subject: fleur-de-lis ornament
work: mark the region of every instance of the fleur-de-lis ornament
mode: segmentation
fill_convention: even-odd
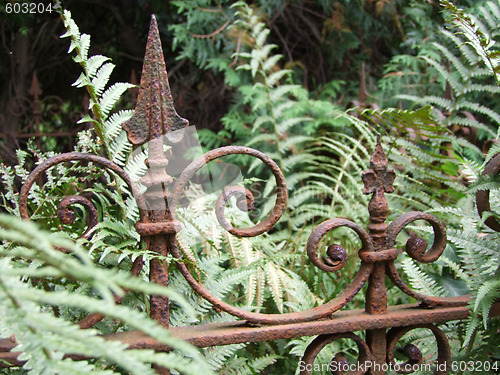
[[[388,170],[388,160],[382,148],[380,134],[377,138],[377,142],[375,150],[370,161],[370,169],[363,172],[362,175],[362,180],[364,184],[363,194],[375,193],[379,190],[383,189],[384,192],[391,193],[395,190],[393,184],[395,177],[395,172],[391,169]]]
[[[382,242],[376,240],[383,235],[387,226],[385,222],[388,212],[388,204],[384,193],[392,193],[394,189],[393,183],[395,179],[395,174],[394,170],[388,168],[388,161],[381,145],[381,138],[379,134],[377,138],[377,142],[375,150],[370,161],[370,168],[362,173],[362,180],[364,184],[363,194],[373,194],[372,198],[368,206],[368,210],[370,214],[370,222],[369,229],[374,241],[375,246],[384,246]]]

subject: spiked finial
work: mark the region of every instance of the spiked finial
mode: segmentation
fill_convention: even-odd
[[[164,60],[159,32],[155,16],[152,15],[146,49],[137,104],[132,118],[127,122],[123,124],[123,128],[127,131],[129,141],[135,145],[140,145],[166,134],[180,139],[169,139],[174,142],[179,141],[182,136],[177,132],[173,134],[170,133],[188,126],[188,121],[180,117],[175,110]]]
[[[39,97],[42,93],[37,77],[36,72],[34,72],[33,75],[32,81],[29,92],[31,96],[32,96],[37,99],[39,98]]]
[[[381,188],[385,193],[390,193],[394,191],[393,183],[395,178],[395,173],[392,169],[388,170],[388,161],[381,145],[381,138],[379,134],[377,137],[377,143],[374,152],[370,161],[370,169],[363,172],[362,175],[362,180],[364,184],[363,194],[369,194],[374,193]]]

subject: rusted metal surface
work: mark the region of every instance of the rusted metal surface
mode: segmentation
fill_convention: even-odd
[[[490,201],[490,190],[481,190],[476,193],[476,203],[478,212],[481,217],[485,212],[491,212]],[[500,171],[500,154],[498,154],[489,161],[485,167],[482,175],[487,175],[489,176],[498,175]],[[500,222],[494,217],[490,216],[485,220],[485,224],[492,229],[500,233]]]
[[[36,182],[43,180],[42,177],[47,170],[62,163],[92,163],[100,166],[104,169],[112,172],[125,182],[136,199],[140,207],[146,207],[146,203],[140,192],[139,188],[122,168],[116,164],[103,157],[91,154],[79,153],[64,153],[66,154],[57,155],[46,160],[36,167],[28,177],[20,192],[19,201],[19,208],[20,216],[26,220],[30,220],[30,214],[28,208],[28,198],[30,190]],[[83,205],[87,212],[87,216],[86,220],[87,230],[79,237],[90,238],[92,229],[98,222],[98,218],[97,209],[90,200],[83,196],[73,196],[66,196],[58,205],[57,214],[62,223],[71,224],[76,220],[76,214],[71,210],[71,205],[78,204]],[[103,314],[90,314],[77,323],[83,328],[91,328],[105,317]],[[139,257],[134,262],[130,273],[135,276],[139,275],[143,265],[143,260]],[[67,252],[66,249],[59,248],[58,250]],[[123,297],[116,300],[118,304]],[[142,212],[142,208],[138,211]]]
[[[91,201],[86,198],[82,196],[66,196],[59,204],[57,210],[57,215],[61,222],[65,224],[73,224],[76,220],[76,215],[74,211],[69,207],[75,204],[79,204],[85,207],[87,214],[86,222],[87,226],[87,230],[80,236],[89,240],[91,236],[91,231],[98,223],[98,213],[96,208]]]
[[[165,172],[169,161],[165,154],[163,140],[163,136],[182,138],[182,129],[188,125],[188,121],[180,117],[175,110],[165,65],[157,23],[153,15],[151,22],[146,48],[138,100],[135,111],[132,118],[122,126],[127,131],[129,140],[136,146],[148,143],[147,174],[141,179],[141,183],[147,187],[144,197],[151,209],[143,214],[136,228],[147,243],[147,249],[165,257],[171,252],[170,246],[175,242],[175,235],[180,229],[179,221],[174,221],[168,203],[170,186],[174,179]],[[168,298],[154,294],[150,299],[150,316],[166,327],[169,325],[169,303]],[[165,261],[155,258],[150,262],[150,280],[161,285],[168,286],[168,267]]]
[[[388,315],[380,316],[371,315],[361,310],[342,311],[337,313],[334,319],[327,319],[316,322],[297,323],[286,325],[256,326],[241,322],[208,324],[199,326],[175,327],[170,328],[171,333],[176,337],[187,341],[199,347],[206,347],[224,345],[235,343],[257,342],[306,336],[315,336],[319,332],[326,334],[331,334],[360,331],[373,327],[385,328],[396,327],[407,327],[414,329],[416,325],[427,325],[433,323],[443,323],[448,321],[461,320],[467,318],[470,312],[467,307],[451,307],[434,310],[422,309],[415,305],[402,305],[404,306],[388,307]],[[130,349],[151,349],[157,351],[168,351],[170,348],[138,331],[131,331],[118,333],[106,336],[106,339],[120,341],[126,343]],[[18,344],[9,339],[0,339],[0,359],[6,359],[13,365],[23,365],[23,361],[17,360],[18,353],[9,352]],[[500,315],[500,303],[494,303],[489,315],[494,316]],[[390,337],[388,343],[394,343],[398,341]],[[4,364],[0,364],[0,367],[9,367]]]
[[[350,332],[345,333],[321,335],[315,338],[308,346],[302,358],[301,362],[303,369],[300,373],[300,375],[311,375],[315,358],[324,347],[336,340],[347,338],[353,340],[357,344],[359,354],[356,366],[360,368],[364,366],[364,364],[373,361],[370,349],[364,340]],[[345,374],[360,375],[366,372],[362,370],[358,370],[348,371],[349,363],[345,357],[337,356],[332,359],[329,365],[332,374],[337,375]]]
[[[93,327],[103,319],[105,318],[105,315],[101,313],[95,313],[88,315],[79,321],[78,324],[82,329]],[[134,261],[130,272],[132,276],[139,276],[140,273],[144,264],[144,261],[142,257],[138,257]],[[120,297],[115,297],[116,304],[121,302],[128,292],[127,290],[124,290],[124,294]]]
[[[431,324],[418,324],[404,327],[397,327],[390,329],[387,335],[387,362],[393,365],[397,372],[401,374],[409,374],[416,371],[411,368],[415,365],[422,363],[423,357],[419,349],[413,345],[407,345],[400,351],[408,357],[408,361],[402,364],[396,364],[394,357],[394,354],[398,340],[404,336],[408,332],[414,329],[421,328],[431,330],[436,339],[437,349],[437,354],[436,369],[433,374],[440,375],[447,374],[451,363],[451,354],[448,340],[445,334],[438,328]]]
[[[174,108],[172,94],[169,86],[167,73],[156,18],[152,16],[141,77],[139,95],[135,112],[133,116],[123,127],[127,131],[129,140],[136,145],[140,145],[150,141],[170,132],[184,128],[188,125],[188,121],[180,117]]]
[[[201,157],[191,163],[182,173],[176,182],[173,192],[171,203],[174,214],[180,198],[185,188],[193,175],[208,163],[224,156],[240,154],[254,157],[261,160],[270,170],[276,181],[276,186],[277,195],[276,202],[270,213],[261,223],[249,228],[234,228],[226,218],[224,214],[224,207],[230,197],[234,195],[238,195],[245,196],[250,210],[253,206],[254,198],[251,192],[238,186],[232,186],[225,189],[218,198],[216,205],[216,212],[219,223],[231,234],[242,237],[251,237],[259,235],[271,229],[278,221],[281,217],[286,206],[287,198],[287,191],[285,179],[283,174],[276,163],[265,154],[257,150],[251,148],[239,146],[226,146],[207,152]]]
[[[413,327],[419,325],[437,324],[465,319],[469,316],[470,312],[467,306],[457,307],[448,307],[437,309],[424,309],[415,304],[388,307],[388,312],[384,315],[371,315],[362,310],[339,311],[330,319],[301,323],[292,323],[284,325],[256,325],[245,322],[214,323],[195,326],[173,327],[169,328],[170,332],[176,337],[187,341],[199,347],[207,347],[225,345],[236,343],[257,342],[284,339],[288,339],[305,336],[316,336],[320,332],[324,334],[333,334],[362,331],[372,328],[386,329],[396,327]],[[108,335],[105,339],[118,340],[128,344],[130,349],[150,349],[158,351],[168,351],[170,348],[139,331],[130,331]],[[6,352],[16,346],[15,342],[4,338],[0,343],[0,351]],[[494,303],[490,315],[495,316],[500,315],[500,303]],[[0,359],[7,353],[2,353]],[[393,339],[387,341],[391,343]]]
[[[167,75],[156,20],[152,17],[137,105],[133,117],[123,126],[135,148],[148,146],[147,171],[140,182],[146,189],[142,195],[139,188],[119,166],[100,156],[78,153],[64,154],[53,157],[40,164],[30,175],[20,193],[20,215],[29,219],[28,204],[29,190],[45,171],[61,163],[78,162],[94,163],[115,174],[127,184],[139,207],[140,218],[135,227],[149,250],[162,256],[152,259],[149,266],[151,282],[168,286],[169,278],[167,264],[162,257],[173,256],[176,265],[193,290],[212,304],[214,308],[240,318],[241,322],[169,328],[173,335],[202,347],[320,335],[307,347],[302,362],[311,366],[320,351],[335,340],[353,339],[359,350],[358,363],[370,362],[374,365],[392,364],[401,373],[407,373],[407,367],[423,362],[422,353],[414,345],[408,345],[401,350],[409,360],[396,366],[394,359],[397,344],[404,334],[416,328],[430,329],[436,338],[439,368],[435,374],[445,374],[450,360],[449,340],[434,324],[464,319],[469,315],[469,296],[455,297],[437,297],[424,295],[413,290],[403,282],[394,261],[405,252],[418,263],[435,262],[444,251],[447,242],[445,226],[433,216],[422,212],[410,212],[400,215],[392,223],[386,224],[389,208],[385,194],[394,192],[395,172],[390,168],[379,135],[368,171],[363,172],[364,194],[372,194],[368,207],[370,217],[367,229],[345,218],[332,218],[316,226],[309,236],[305,251],[311,264],[323,272],[338,272],[347,263],[347,251],[332,239],[334,229],[345,228],[352,230],[360,239],[358,271],[339,295],[317,307],[304,311],[280,314],[266,314],[247,311],[216,298],[192,275],[180,252],[176,237],[182,223],[176,219],[176,210],[191,178],[208,163],[229,155],[245,155],[259,159],[270,171],[276,181],[276,201],[269,215],[262,221],[250,227],[240,228],[226,217],[225,208],[230,198],[236,197],[238,209],[253,210],[256,203],[252,192],[242,186],[231,186],[224,188],[215,205],[216,218],[224,229],[235,236],[252,237],[265,233],[274,227],[284,212],[287,200],[287,189],[284,176],[277,164],[262,152],[247,147],[235,146],[222,147],[208,152],[188,165],[176,180],[168,174],[169,153],[165,151],[165,139],[172,143],[181,141],[188,121],[180,117],[175,110]],[[87,213],[87,230],[81,235],[89,239],[98,219],[97,211],[90,200],[82,196],[69,196],[58,205],[58,216],[63,223],[72,224],[76,216],[70,207],[75,204],[83,205]],[[166,346],[140,332],[134,331],[105,336],[110,340],[120,340],[134,349],[170,350]],[[424,221],[433,228],[434,240],[430,248],[425,240],[413,234],[402,249],[397,246],[397,237],[410,224],[418,220]],[[169,327],[169,300],[163,296],[151,295],[150,300],[150,316],[163,326]],[[386,276],[404,293],[420,301],[420,305],[387,306]],[[330,362],[334,374],[384,374],[383,370],[372,368],[366,370],[344,371],[349,362],[343,356],[337,355]],[[344,311],[340,310],[351,301],[367,282],[365,310]],[[0,358],[19,365],[17,354],[7,352],[16,346],[12,340],[0,340]],[[78,323],[83,328],[91,327],[104,318],[103,314],[91,314]],[[480,213],[490,210],[488,195],[478,193],[477,204]],[[485,174],[497,174],[500,168],[500,155],[486,166]],[[130,274],[139,276],[144,262],[139,258],[134,263]],[[495,303],[491,315],[500,315],[500,303]],[[493,229],[500,224],[493,219],[486,222]],[[366,330],[366,340],[353,333]],[[169,374],[167,369],[155,368],[159,374]],[[312,373],[307,368],[299,372],[303,375]],[[333,242],[324,245],[326,237]]]
[[[427,243],[422,239],[415,237],[410,237],[406,244],[405,250],[416,261],[422,263],[428,263],[433,262],[438,259],[443,252],[446,246],[446,231],[444,225],[433,216],[422,212],[409,212],[400,216],[391,223],[387,229],[387,247],[394,247],[398,235],[407,225],[417,220],[425,220],[431,225],[434,231],[434,242],[429,250],[426,251]],[[422,305],[427,307],[448,306],[459,306],[464,304],[468,297],[441,297],[427,296],[412,290],[404,283],[399,274],[393,261],[387,263],[387,273],[392,282],[405,293],[418,300],[422,301]]]
[[[105,158],[97,155],[73,152],[57,155],[46,160],[39,165],[31,172],[22,188],[21,189],[19,197],[19,208],[20,216],[24,219],[29,219],[30,215],[28,211],[28,198],[29,192],[35,182],[49,169],[59,164],[67,162],[77,162],[94,163],[115,174],[125,182],[138,202],[139,207],[145,207],[146,203],[140,192],[139,188],[121,167]]]
[[[389,210],[388,203],[385,197],[385,193],[391,193],[395,190],[393,184],[395,177],[395,171],[388,169],[388,161],[382,148],[380,136],[378,136],[375,151],[370,161],[370,169],[362,173],[362,180],[364,184],[363,194],[372,194],[368,209],[370,216],[370,221],[368,228],[375,253],[385,251],[386,233],[387,225],[385,221]],[[366,311],[371,314],[378,315],[387,313],[387,295],[385,281],[385,262],[375,262],[370,277],[366,297]],[[372,359],[375,364],[381,365],[385,362],[386,356],[385,345],[386,347],[385,329],[372,329],[367,331],[366,335],[366,339],[371,351]],[[381,374],[381,371],[372,370],[372,374]]]
[[[394,192],[393,182],[395,178],[395,172],[392,170],[388,170],[388,162],[381,145],[380,135],[377,140],[375,151],[370,161],[370,169],[363,172],[362,177],[364,186],[363,194],[373,194],[368,206],[370,217],[370,222],[368,226],[374,252],[385,250],[386,232],[387,226],[385,222],[388,212],[388,204],[384,194]],[[385,284],[385,266],[383,262],[376,262],[370,276],[370,280],[367,292],[367,301],[366,308],[369,313],[376,314],[385,314],[387,306],[387,296]]]
[[[178,221],[172,221],[168,222],[156,223],[157,222],[149,223],[137,223],[135,227],[138,233],[143,236],[152,236],[162,234],[173,234],[178,233],[181,229],[181,223]]]
[[[387,314],[378,316],[369,314],[362,310],[353,310],[339,311],[330,319],[323,319],[318,321],[301,323],[292,323],[284,325],[257,325],[242,321],[238,322],[216,323],[193,326],[173,327],[168,328],[174,336],[188,341],[199,347],[207,347],[237,343],[266,341],[306,336],[315,336],[320,332],[327,334],[362,331],[371,328],[383,328],[400,327],[460,320],[467,318],[470,313],[467,306],[457,307],[448,307],[437,309],[427,309],[421,308],[416,304],[389,306]],[[106,339],[119,340],[128,343],[131,349],[149,348],[161,351],[168,350],[168,347],[138,331],[130,331],[108,335]],[[1,339],[0,348],[8,350],[15,348],[15,342],[8,339]],[[490,315],[495,316],[500,314],[500,303],[496,303],[492,307]]]

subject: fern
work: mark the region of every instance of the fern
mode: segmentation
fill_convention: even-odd
[[[202,279],[205,286],[213,294],[221,298],[230,297],[236,285],[243,285],[243,291],[239,296],[237,302],[247,309],[258,310],[264,308],[265,300],[264,295],[270,294],[279,311],[283,312],[285,305],[294,311],[301,308],[297,305],[297,299],[288,291],[297,290],[305,297],[299,302],[304,304],[313,299],[307,287],[296,273],[284,269],[287,263],[287,258],[278,256],[280,247],[273,246],[271,241],[264,235],[259,238],[238,238],[229,234],[219,225],[215,225],[216,219],[212,207],[216,197],[212,196],[205,196],[196,200],[191,200],[191,205],[178,212],[180,218],[183,222],[183,229],[178,235],[178,243],[184,255]],[[239,223],[250,223],[250,219],[235,207],[231,205],[226,214],[228,218],[233,218]],[[226,270],[221,266],[229,260],[236,268]],[[192,190],[197,191],[197,187],[193,185]],[[197,195],[190,195],[191,199]]]
[[[450,227],[447,232],[448,239],[456,249],[455,253],[457,258],[453,260],[449,256],[444,256],[443,263],[453,271],[456,277],[464,282],[472,292],[473,299],[470,304],[472,316],[468,322],[463,346],[472,345],[474,337],[482,325],[484,329],[488,329],[488,313],[493,302],[500,297],[498,278],[500,255],[498,247],[498,234],[484,233],[475,212],[458,209],[457,213],[460,218],[460,229]]]
[[[277,360],[280,357],[276,355],[267,355],[262,357],[254,358],[237,358],[236,356],[232,358],[223,366],[223,370],[225,374],[232,375],[252,375],[257,373],[261,373],[268,367],[273,365]]]
[[[420,43],[417,58],[420,62],[409,56],[394,58],[389,71],[407,71],[414,76],[388,75],[382,84],[388,87],[397,81],[406,79],[412,82],[397,98],[422,106],[429,105],[433,107],[435,124],[439,123],[448,128],[442,130],[443,141],[437,143],[431,140],[430,150],[441,150],[441,153],[456,154],[448,161],[459,166],[460,159],[473,160],[481,162],[483,158],[481,150],[477,146],[487,139],[496,137],[500,119],[493,95],[499,93],[499,87],[491,84],[490,75],[497,63],[496,56],[495,38],[498,34],[498,14],[493,10],[498,7],[493,0],[485,2],[485,6],[477,8],[489,21],[485,26],[471,12],[466,14],[447,0],[440,3],[448,13],[447,24],[450,29],[459,31],[455,34],[441,27],[425,42]],[[466,140],[453,134],[462,131],[472,135]],[[414,129],[409,122],[402,122],[409,129]],[[409,70],[402,65],[411,63],[413,68]],[[416,136],[419,143],[419,132],[415,130]],[[444,143],[445,139],[452,139],[448,144]],[[430,133],[428,129],[425,134],[428,138]],[[457,188],[449,185],[453,190]],[[496,24],[491,20],[497,20]],[[399,135],[405,135],[404,131]],[[415,143],[415,139],[409,142]],[[431,120],[426,123],[432,124]]]
[[[108,363],[113,363],[133,374],[152,374],[151,363],[193,374],[200,371],[209,371],[195,348],[170,336],[169,332],[140,312],[115,304],[114,295],[122,295],[125,289],[165,295],[180,303],[187,313],[192,313],[192,309],[177,293],[160,286],[140,281],[124,273],[95,266],[80,247],[72,242],[39,230],[35,225],[6,215],[0,215],[0,238],[5,242],[0,254],[0,266],[2,270],[0,280],[0,293],[4,302],[0,308],[2,336],[13,334],[20,346],[14,349],[24,353],[21,358],[27,361],[23,368],[39,373],[54,373],[66,371],[77,374],[93,371],[104,374],[115,374],[113,370],[104,370],[101,363],[77,362],[62,357],[65,353],[101,358]],[[179,350],[193,359],[189,360],[174,354],[155,353],[150,350],[126,350],[126,345],[115,341],[106,341],[97,335],[96,330],[82,330],[62,318],[55,317],[40,308],[45,305],[58,306],[69,306],[90,313],[103,313],[147,334],[161,342]],[[65,290],[42,290],[21,280],[20,276],[57,278],[68,277],[89,285],[99,294],[100,298],[79,293],[71,293]],[[77,257],[60,252],[54,247],[63,247],[73,252]],[[21,259],[29,259],[35,267],[28,266]]]
[[[500,85],[500,66],[499,52],[497,49],[493,49],[495,42],[490,36],[483,25],[472,15],[464,12],[463,10],[458,8],[450,1],[444,0],[440,3],[446,10],[451,12],[450,20],[459,31],[459,33],[465,36],[468,45],[472,46],[475,51],[477,56],[481,58],[491,75],[495,77],[497,85]],[[487,20],[490,28],[495,28],[499,25],[494,19],[499,16],[498,9],[498,4],[491,1],[486,3],[486,7],[481,7],[482,16]]]
[[[127,147],[125,143],[114,142],[121,129],[121,124],[130,118],[133,111],[122,111],[117,114],[109,116],[111,110],[126,90],[135,86],[128,83],[116,83],[105,90],[107,84],[115,65],[109,62],[110,58],[100,55],[88,57],[88,52],[90,45],[90,35],[80,33],[79,28],[71,17],[71,13],[67,10],[61,10],[60,12],[66,31],[60,38],[70,38],[70,45],[68,53],[75,52],[74,61],[81,65],[83,71],[73,85],[77,87],[85,87],[90,97],[89,107],[92,111],[94,119],[88,114],[77,123],[88,122],[92,123],[100,143],[110,160],[118,162],[123,164],[124,159],[119,157],[120,154],[127,154],[130,148],[126,152]]]
[[[488,322],[488,315],[491,307],[496,298],[496,296],[500,296],[500,280],[489,280],[479,287],[475,296],[474,309],[474,313],[483,317],[483,324],[484,328],[487,328]]]
[[[399,189],[395,195],[388,197],[391,207],[404,212],[411,208],[431,212],[447,221],[447,235],[450,245],[434,266],[417,266],[411,259],[405,259],[402,264],[411,285],[422,293],[440,295],[444,290],[454,294],[471,292],[473,299],[470,305],[472,318],[467,322],[464,336],[459,338],[462,345],[467,346],[466,358],[470,359],[469,353],[473,345],[489,334],[488,312],[494,300],[500,297],[498,287],[498,236],[484,227],[474,208],[473,194],[482,189],[489,189],[493,193],[499,191],[496,179],[479,177],[486,162],[480,146],[489,138],[498,138],[499,109],[494,100],[499,87],[491,84],[491,74],[498,81],[496,42],[498,35],[498,4],[494,1],[485,1],[484,6],[475,9],[483,15],[481,21],[470,13],[466,14],[447,1],[442,1],[442,6],[452,13],[449,22],[457,34],[442,28],[428,42],[420,44],[418,59],[408,56],[395,57],[387,72],[407,72],[401,75],[388,75],[384,83],[388,88],[392,82],[405,80],[405,93],[397,97],[422,107],[414,111],[390,109],[363,112],[366,117],[387,134],[385,140],[391,147],[387,158],[400,169],[396,183]],[[477,131],[477,138],[465,139],[457,134],[460,127],[465,128],[472,134]],[[497,147],[488,153],[486,160],[490,159],[498,152]],[[492,201],[493,214],[497,215],[497,201]],[[489,356],[476,351],[476,355],[488,360]]]
[[[403,269],[408,277],[413,288],[418,291],[426,295],[437,296],[442,296],[445,294],[443,288],[438,285],[436,281],[431,279],[425,272],[421,270],[415,262],[411,258],[407,258],[402,261],[402,265]]]
[[[423,95],[411,90],[402,98],[435,107],[432,113],[429,106],[417,111],[393,110],[365,113],[368,122],[341,111],[329,100],[313,100],[292,72],[282,68],[282,55],[275,53],[275,46],[267,42],[269,32],[256,8],[239,1],[229,10],[223,7],[206,17],[222,21],[220,31],[212,40],[231,39],[227,44],[212,43],[209,52],[195,56],[201,65],[215,67],[224,72],[226,81],[236,92],[231,110],[223,119],[225,130],[218,135],[205,131],[202,138],[209,147],[231,142],[249,145],[263,151],[277,161],[285,174],[290,192],[289,210],[274,231],[260,238],[242,239],[230,236],[217,225],[215,215],[206,209],[213,204],[214,198],[193,200],[202,188],[193,185],[189,191],[191,203],[186,209],[179,209],[178,216],[183,222],[183,230],[178,236],[179,247],[194,277],[216,296],[238,307],[259,312],[281,312],[302,310],[313,307],[335,296],[355,272],[359,240],[349,231],[338,231],[324,241],[338,241],[348,250],[349,260],[338,276],[322,273],[309,266],[302,251],[305,240],[314,223],[341,215],[362,224],[368,221],[366,206],[369,198],[362,195],[361,172],[367,168],[374,141],[373,126],[384,134],[390,160],[403,171],[397,181],[398,193],[390,197],[393,215],[410,207],[444,214],[463,214],[452,205],[461,206],[468,199],[466,186],[484,159],[476,145],[452,134],[456,125],[478,129],[482,140],[496,135],[494,123],[500,119],[491,102],[481,100],[483,94],[498,93],[498,88],[484,81],[489,69],[479,69],[474,45],[464,44],[464,39],[444,29],[440,31],[442,39],[434,40],[418,60],[402,58],[424,70],[434,88]],[[148,259],[159,256],[143,250],[131,225],[139,216],[130,196],[124,203],[121,191],[108,189],[115,180],[105,174],[103,183],[90,187],[75,183],[74,171],[96,173],[96,169],[74,165],[64,166],[48,173],[47,194],[35,187],[32,196],[34,204],[48,204],[54,211],[56,194],[86,191],[95,193],[101,221],[89,243],[92,258],[108,266],[127,267],[138,256]],[[127,111],[110,114],[114,104],[127,88],[127,84],[116,84],[106,88],[113,66],[105,56],[87,56],[91,38],[80,33],[68,13],[63,13],[71,42],[70,50],[76,51],[75,61],[82,65],[84,72],[76,83],[95,95],[91,104],[96,132],[107,154],[136,180],[143,174],[145,153],[141,152],[130,156],[131,146],[119,126],[131,115]],[[484,316],[499,290],[494,282],[487,282],[481,290],[474,282],[473,264],[479,264],[485,255],[495,256],[494,236],[482,241],[472,232],[463,235],[457,227],[459,218],[452,218],[449,234],[454,248],[476,249],[479,254],[474,258],[459,251],[460,259],[448,258],[436,267],[441,270],[451,269],[472,288],[477,290],[478,304],[473,310]],[[242,345],[203,350],[213,369],[230,373],[258,373],[278,360],[278,355],[267,356],[259,343],[259,353],[254,360],[243,360],[244,351],[253,349]],[[232,160],[258,177],[245,183],[267,200],[257,213],[240,213],[231,201],[226,209],[227,215],[238,225],[250,225],[271,210],[275,185],[258,162],[252,162],[239,155]],[[184,278],[172,271],[171,285],[177,290],[182,290],[189,305],[195,306],[195,314],[187,317],[182,307],[172,307],[172,325],[228,321],[235,319],[213,310],[210,304],[192,292]],[[446,288],[408,259],[402,263],[413,285],[427,294],[440,294]],[[229,47],[236,51],[231,65],[215,57],[216,50]],[[28,269],[26,275],[55,277],[53,268]],[[78,147],[93,152],[100,152],[85,132]],[[489,7],[482,10],[489,28],[495,27],[495,15]],[[192,1],[176,2],[177,7],[192,13],[198,5]],[[492,181],[477,179],[474,189],[497,188]],[[484,280],[494,276],[494,270],[483,265],[480,271]],[[13,170],[4,169],[3,180],[13,186]],[[201,48],[199,38],[183,53],[192,54]],[[12,254],[31,258],[34,254],[20,248]],[[445,98],[441,92],[446,83],[454,92]],[[116,292],[126,287],[123,281],[114,279]],[[75,299],[73,303],[77,313],[86,309]],[[76,283],[74,290],[85,293],[90,289]],[[208,23],[201,19],[198,25],[201,34]],[[18,175],[26,179],[27,172],[21,164]],[[3,199],[15,203],[15,194],[7,194]],[[40,216],[41,209],[34,214],[52,224],[55,220]],[[112,294],[104,289],[98,289],[108,300]],[[149,290],[142,286],[137,288],[139,296]],[[173,267],[174,259],[162,259]],[[292,351],[304,344],[296,341]],[[236,47],[235,34],[242,43]],[[478,220],[466,224],[481,225]],[[20,161],[28,155],[19,153]],[[449,46],[457,46],[459,54]],[[147,309],[147,300],[140,307]]]
[[[308,92],[298,85],[293,84],[293,73],[278,66],[283,56],[273,53],[275,46],[267,43],[269,31],[254,10],[241,2],[232,5],[237,9],[236,15],[240,18],[231,26],[246,37],[242,40],[250,40],[251,51],[246,52],[242,45],[238,54],[236,72],[241,72],[236,86],[240,95],[228,114],[223,118],[223,122],[237,140],[262,151],[275,160],[285,174],[290,195],[289,207],[284,216],[288,235],[275,233],[277,237],[294,239],[295,233],[303,231],[306,224],[329,218],[348,207],[349,211],[341,215],[367,218],[362,203],[368,201],[361,193],[359,174],[366,168],[369,158],[369,150],[374,144],[374,137],[367,124],[344,114],[328,101],[311,99]],[[272,194],[275,187],[274,182],[263,175],[261,163],[255,161],[249,166],[249,171],[267,181],[258,188],[262,193],[260,197],[266,200],[260,210],[260,217],[266,215],[273,206]],[[352,208],[345,196],[357,191],[354,199],[361,203]],[[332,203],[330,208],[314,203],[318,198]],[[320,130],[325,136],[316,138],[307,134]],[[333,191],[329,187],[333,178],[337,181]],[[274,290],[276,295],[279,288],[276,282]],[[334,141],[342,136],[342,141]],[[239,159],[238,163],[246,161]]]

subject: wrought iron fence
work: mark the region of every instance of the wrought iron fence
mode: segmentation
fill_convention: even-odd
[[[406,285],[395,266],[395,260],[404,251],[417,262],[428,263],[436,261],[444,251],[447,241],[445,226],[434,216],[421,212],[407,212],[386,225],[389,208],[385,195],[394,191],[395,172],[390,168],[379,137],[367,171],[363,172],[364,193],[372,196],[368,206],[370,220],[367,230],[350,220],[338,218],[328,220],[315,227],[309,237],[306,250],[310,262],[325,273],[340,270],[347,261],[346,251],[339,245],[329,245],[325,256],[320,256],[320,243],[335,228],[346,227],[352,229],[361,241],[359,270],[349,285],[335,298],[322,305],[305,311],[279,314],[269,314],[246,311],[218,299],[193,277],[176,243],[176,236],[182,225],[176,218],[175,211],[187,183],[205,164],[227,155],[244,154],[261,160],[272,172],[278,188],[276,202],[268,217],[251,228],[236,228],[226,218],[224,209],[231,196],[240,196],[238,202],[252,207],[254,197],[250,191],[241,187],[226,188],[216,202],[217,219],[224,229],[235,236],[246,237],[257,236],[271,229],[283,214],[287,199],[286,181],[278,165],[262,152],[247,147],[231,146],[209,151],[188,166],[175,181],[166,171],[169,160],[164,151],[162,137],[180,138],[188,122],[176,113],[168,82],[157,25],[153,16],[148,40],[138,100],[134,116],[123,126],[135,147],[148,143],[148,171],[140,182],[148,189],[143,193],[122,168],[104,157],[81,153],[68,153],[52,157],[39,165],[29,176],[20,193],[20,215],[29,220],[28,199],[30,189],[49,168],[68,161],[90,162],[114,173],[128,185],[138,204],[141,216],[136,228],[148,250],[164,256],[173,256],[180,272],[195,291],[218,309],[241,319],[236,322],[170,328],[172,334],[200,347],[284,339],[307,336],[317,336],[309,345],[298,365],[301,375],[311,374],[316,356],[324,347],[336,340],[349,339],[354,340],[359,352],[357,364],[350,364],[341,356],[334,357],[327,367],[335,374],[384,374],[389,367],[400,373],[410,373],[424,361],[419,348],[407,344],[401,351],[409,359],[404,363],[396,364],[394,355],[398,341],[409,331],[419,328],[429,329],[435,337],[438,351],[433,373],[446,375],[450,370],[450,349],[447,337],[435,324],[464,319],[469,316],[468,297],[433,297],[416,292]],[[68,196],[58,206],[58,217],[65,223],[71,223],[74,218],[69,206],[78,202],[87,209],[87,236],[98,221],[97,212],[91,201],[82,196]],[[396,238],[410,223],[423,219],[433,228],[434,240],[431,246],[418,237],[410,237],[404,250],[396,247]],[[113,333],[109,338],[127,343],[130,348],[148,348],[167,352],[169,348],[140,332]],[[169,327],[169,300],[163,296],[151,295],[150,300],[150,316],[164,326]],[[387,306],[386,276],[404,293],[421,303]],[[150,261],[150,282],[168,285],[168,269],[156,258]],[[8,352],[16,345],[9,340],[0,340],[0,357],[15,365],[22,364],[15,353]],[[350,302],[367,282],[365,310],[340,310]],[[480,213],[490,210],[488,190],[477,194],[477,205]],[[92,327],[105,317],[101,314],[91,314],[78,323],[84,328]],[[500,155],[486,167],[485,174],[497,174],[500,169]],[[132,266],[131,275],[139,275],[144,264],[139,257]],[[485,222],[494,230],[500,230],[500,223],[491,217]],[[490,312],[495,315],[500,314],[500,303],[495,303]],[[366,331],[366,340],[357,335],[355,331]],[[158,368],[158,374],[167,374],[169,370]]]
[[[12,145],[16,147],[20,146],[19,142],[34,138],[38,149],[42,150],[42,137],[53,138],[67,138],[71,148],[73,139],[85,126],[80,124],[76,129],[69,131],[59,131],[55,129],[46,129],[42,130],[42,123],[47,127],[47,123],[49,123],[49,128],[54,127],[48,120],[62,115],[64,103],[60,97],[54,95],[42,96],[42,91],[36,73],[34,73],[32,79],[29,91],[29,97],[15,97],[10,100],[6,109],[13,116],[20,118],[24,126],[13,134],[4,133],[0,132],[0,139],[13,140]],[[64,115],[65,119],[71,122],[75,122],[86,113],[88,106],[88,97],[84,96],[83,103],[84,113],[72,112]],[[0,124],[2,119],[0,115]]]

